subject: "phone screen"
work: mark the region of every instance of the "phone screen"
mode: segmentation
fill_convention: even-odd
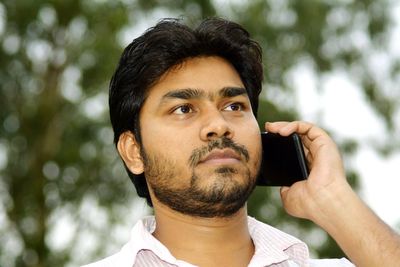
[[[257,185],[268,186],[290,186],[295,182],[307,179],[309,173],[305,158],[303,147],[300,137],[296,134],[294,134],[285,137],[278,134],[262,132],[261,134],[262,140],[263,154],[260,172],[257,183]]]

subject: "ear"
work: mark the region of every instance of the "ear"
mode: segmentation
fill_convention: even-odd
[[[132,132],[126,131],[120,135],[117,145],[117,149],[125,164],[131,172],[138,175],[144,172],[144,165],[143,160],[140,153],[140,147],[135,138]]]

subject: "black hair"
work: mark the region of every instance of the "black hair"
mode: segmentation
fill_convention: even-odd
[[[261,48],[258,43],[251,39],[248,32],[239,24],[219,18],[210,18],[204,20],[198,27],[193,29],[185,25],[176,19],[163,19],[155,26],[149,29],[142,35],[131,42],[124,50],[110,83],[109,94],[110,117],[114,133],[114,141],[116,145],[121,134],[130,130],[134,135],[139,145],[141,145],[141,141],[139,117],[140,110],[146,98],[149,88],[157,82],[161,76],[171,68],[190,58],[201,56],[218,56],[230,62],[236,70],[244,83],[255,116],[257,114],[258,104],[258,97],[261,91],[263,75]],[[139,196],[146,198],[148,205],[152,205],[144,174],[136,175],[130,172],[125,164],[128,174],[135,186]]]

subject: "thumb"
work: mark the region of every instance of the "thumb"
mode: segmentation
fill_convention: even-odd
[[[286,198],[287,198],[287,194],[290,188],[286,186],[284,186],[280,188],[280,193],[282,201],[285,202]]]
[[[305,218],[305,213],[304,208],[302,205],[301,194],[299,194],[299,189],[301,188],[291,188],[296,186],[297,185],[292,185],[292,187],[281,187],[280,192],[283,207],[287,213],[295,217],[301,218]]]

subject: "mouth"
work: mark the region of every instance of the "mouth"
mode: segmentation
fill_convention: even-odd
[[[242,160],[241,159],[240,155],[234,151],[230,149],[226,149],[220,150],[222,149],[218,149],[211,152],[203,159],[198,163],[201,164],[233,164],[238,163]]]

